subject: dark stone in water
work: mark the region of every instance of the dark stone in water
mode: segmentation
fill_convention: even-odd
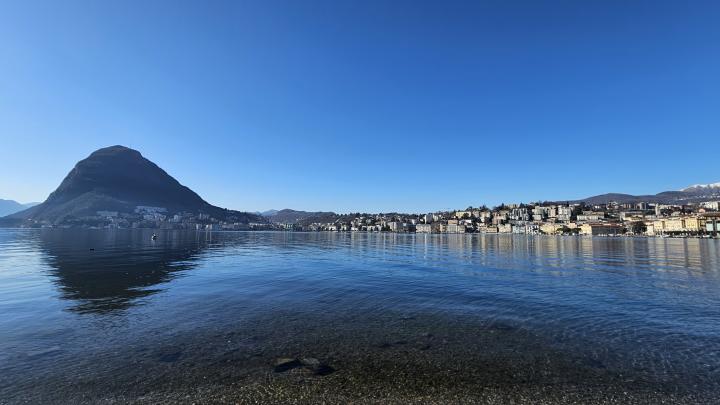
[[[302,364],[307,367],[316,367],[320,365],[321,364],[319,360],[315,358],[303,358],[301,361]]]
[[[280,358],[275,361],[274,372],[280,373],[303,367],[306,370],[311,372],[316,375],[323,376],[330,374],[336,371],[334,368],[326,364],[315,358],[304,358],[300,360],[293,358]]]
[[[324,376],[332,373],[336,370],[328,365],[321,362],[315,358],[305,358],[301,360],[302,365],[313,372],[313,373],[317,375]]]
[[[315,374],[321,376],[325,376],[334,373],[336,370],[332,367],[328,365],[324,364],[321,364],[320,366],[312,370]]]
[[[280,358],[276,360],[274,367],[274,371],[279,373],[283,372],[302,366],[302,363],[298,359],[290,358]]]

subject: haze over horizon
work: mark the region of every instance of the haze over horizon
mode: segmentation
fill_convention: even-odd
[[[720,103],[720,3],[714,2],[533,2],[313,2],[272,1],[255,3],[215,2],[210,5],[168,2],[118,3],[27,1],[0,4],[0,169],[0,198],[25,202],[45,200],[77,162],[99,148],[120,144],[134,148],[213,205],[252,212],[286,208],[312,211],[361,212],[422,212],[504,202],[577,199],[604,193],[652,194],[720,180],[711,151],[717,151]]]

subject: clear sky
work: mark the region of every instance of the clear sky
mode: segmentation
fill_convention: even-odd
[[[74,165],[97,148],[117,144],[133,147],[212,203],[229,208],[254,211],[273,208],[385,212],[393,210],[415,212],[506,202],[580,198],[606,192],[651,193],[720,180],[720,1],[408,1],[112,1],[7,1],[0,2],[0,197],[26,202],[44,200]]]

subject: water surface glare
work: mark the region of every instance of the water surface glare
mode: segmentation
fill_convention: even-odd
[[[293,401],[419,401],[430,398],[497,401],[544,397],[554,402],[598,400],[600,394],[639,403],[667,397],[677,402],[717,402],[720,389],[720,241],[703,239],[607,238],[506,235],[425,235],[342,233],[221,232],[160,231],[158,241],[150,240],[151,230],[0,230],[0,402],[183,401],[187,399]],[[283,371],[272,368],[277,358],[314,358],[327,367],[325,373],[311,373],[304,367]]]

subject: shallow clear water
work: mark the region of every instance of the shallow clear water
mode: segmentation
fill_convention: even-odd
[[[521,378],[523,384],[547,385],[550,379],[577,387],[600,382],[637,384],[672,391],[717,392],[720,381],[720,240],[605,238],[493,235],[433,235],[248,232],[161,232],[157,241],[150,240],[151,231],[21,230],[0,230],[0,402],[42,398],[67,399],[77,392],[92,400],[116,391],[135,395],[210,381],[217,383],[275,378],[271,364],[274,358],[310,354],[332,364],[338,379],[382,359],[384,370],[392,368],[407,379],[403,362],[433,360],[438,367],[473,376],[473,385],[490,374],[474,374],[473,364],[507,364],[507,376],[493,383],[513,385],[530,363],[538,369]],[[497,331],[503,339],[482,340]],[[483,341],[482,354],[472,347]],[[472,356],[486,356],[464,364]]]

